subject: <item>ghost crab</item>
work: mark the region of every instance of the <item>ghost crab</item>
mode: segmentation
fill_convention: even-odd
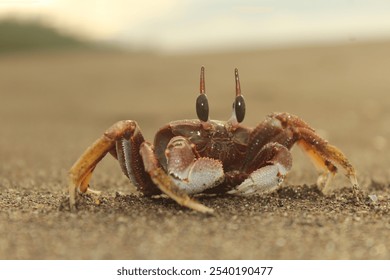
[[[198,211],[207,213],[214,211],[189,196],[200,193],[222,193],[226,192],[246,195],[259,192],[271,191],[280,186],[292,165],[291,147],[296,143],[305,151],[322,172],[317,181],[318,187],[323,190],[337,171],[336,164],[344,169],[354,188],[358,187],[354,168],[340,150],[317,135],[314,130],[301,119],[288,113],[273,113],[253,129],[241,125],[245,115],[245,104],[240,85],[238,70],[235,68],[235,97],[232,116],[228,121],[209,120],[209,108],[205,88],[204,67],[202,67],[200,77],[200,94],[195,102],[198,119],[173,121],[159,129],[152,144],[144,140],[138,124],[132,120],[119,121],[112,126],[83,153],[69,171],[70,208],[75,209],[77,193],[99,193],[89,188],[89,182],[96,166],[108,152],[117,159],[123,172],[142,194],[149,196],[164,193],[179,204]]]

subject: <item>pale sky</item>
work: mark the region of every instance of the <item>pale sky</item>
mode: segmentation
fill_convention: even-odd
[[[59,28],[97,40],[118,42],[139,48],[146,47],[168,52],[172,52],[244,47],[326,42],[347,42],[351,40],[360,40],[384,38],[390,38],[390,1],[384,0],[228,0],[100,0],[0,0],[0,18],[10,16],[38,19],[49,23]]]

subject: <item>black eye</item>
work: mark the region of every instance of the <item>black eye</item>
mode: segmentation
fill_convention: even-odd
[[[205,122],[208,120],[209,112],[209,107],[207,97],[205,94],[200,94],[197,99],[196,102],[196,110],[198,118],[202,121]]]
[[[242,95],[238,95],[240,96],[236,96],[235,101],[233,105],[235,112],[236,118],[239,123],[243,121],[245,116],[245,103],[244,99]]]

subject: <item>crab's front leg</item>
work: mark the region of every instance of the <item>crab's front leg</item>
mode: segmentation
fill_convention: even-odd
[[[115,140],[111,139],[108,135],[104,134],[104,135],[97,139],[92,145],[88,147],[71,168],[68,173],[69,175],[68,179],[69,179],[68,187],[69,195],[69,201],[71,210],[75,209],[76,205],[76,197],[78,191],[83,193],[87,192],[90,180],[93,172],[96,166],[105,155],[111,150],[115,147]]]

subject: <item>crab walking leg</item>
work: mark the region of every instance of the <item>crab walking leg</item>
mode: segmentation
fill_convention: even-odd
[[[318,187],[324,190],[332,177],[337,173],[336,165],[340,166],[346,171],[346,175],[355,189],[358,185],[355,170],[344,154],[337,148],[333,146],[316,134],[314,130],[307,124],[296,116],[286,113],[275,113],[268,116],[266,120],[258,125],[252,132],[247,154],[244,165],[249,165],[252,161],[260,147],[271,142],[276,142],[281,144],[289,149],[296,143],[300,146],[309,157],[317,168],[322,171],[317,181]]]
[[[112,126],[98,139],[89,147],[85,151],[70,169],[69,174],[69,184],[70,206],[73,210],[75,207],[77,191],[83,192],[88,192],[97,193],[88,188],[92,174],[96,166],[108,152],[118,159],[123,171],[138,188],[146,194],[151,187],[152,183],[142,164],[142,159],[139,153],[139,146],[144,140],[136,122],[129,120],[117,122]]]
[[[324,170],[322,174],[318,177],[317,184],[321,189],[325,189],[331,179],[337,171],[337,169],[334,163],[338,164],[346,170],[346,175],[349,179],[354,188],[357,188],[358,184],[355,170],[343,153],[336,147],[327,143],[327,142],[314,133],[305,129],[298,129],[299,134],[301,139],[298,144],[306,153],[316,166],[320,167]]]
[[[339,163],[339,158],[332,157],[332,151],[338,151],[341,157],[345,157],[337,148],[328,144],[323,143],[319,144],[323,139],[319,138],[314,145],[310,144],[310,141],[304,140],[300,140],[297,142],[299,146],[311,160],[314,165],[321,174],[318,177],[317,181],[317,185],[321,190],[325,190],[331,180],[337,172],[337,167],[331,162],[333,161]],[[354,188],[357,186],[356,175],[355,177],[354,170],[352,174],[349,168],[346,175],[350,180]],[[304,131],[308,133],[300,134],[304,138],[313,133]],[[324,147],[330,150],[324,152]],[[312,139],[313,139],[313,136],[308,136]]]
[[[272,118],[279,121],[284,130],[289,130],[293,133],[295,142],[305,151],[312,160],[316,166],[322,168],[324,171],[322,175],[318,178],[319,187],[324,189],[332,177],[337,171],[335,164],[339,165],[346,171],[346,175],[355,189],[358,186],[355,169],[344,154],[336,147],[331,145],[325,140],[318,136],[311,127],[297,117],[286,113],[280,113],[271,115]]]
[[[190,141],[181,136],[173,137],[168,144],[165,154],[167,159],[167,164],[168,174],[172,177],[174,182],[181,190],[190,195],[203,192],[204,190],[212,188],[220,184],[224,179],[224,172],[222,164],[220,161],[210,158],[197,156],[196,152],[192,147]]]
[[[74,209],[75,207],[77,191],[83,192],[87,191],[89,182],[91,178],[93,170],[98,163],[107,153],[110,150],[115,146],[115,142],[106,135],[103,135],[90,146],[86,150],[74,164],[69,171],[69,186],[68,184],[69,196],[70,208]],[[95,191],[90,190],[91,193]]]
[[[192,199],[183,191],[177,187],[170,176],[159,166],[151,144],[147,142],[143,142],[140,148],[140,153],[143,159],[145,169],[150,175],[153,182],[157,185],[160,190],[181,205],[200,212],[205,213],[213,213],[213,209],[207,207],[196,201]]]
[[[242,182],[237,188],[229,192],[235,194],[250,194],[258,192],[267,192],[272,191],[281,185],[286,175],[291,168],[292,164],[292,156],[288,149],[284,146],[278,143],[270,143],[265,145],[255,157],[253,163],[253,165],[248,168],[254,169],[252,168],[257,165],[257,169],[250,173],[247,179]]]

